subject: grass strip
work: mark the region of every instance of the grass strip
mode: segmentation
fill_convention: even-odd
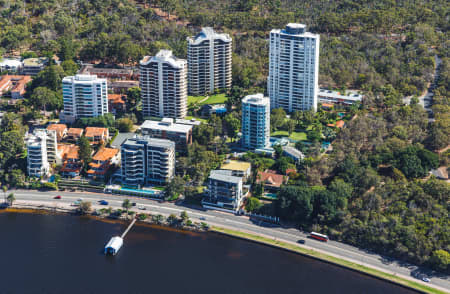
[[[286,242],[280,241],[265,237],[239,231],[213,226],[209,230],[221,233],[246,239],[266,244],[296,252],[322,260],[326,261],[374,276],[419,290],[427,293],[438,294],[446,294],[443,291],[409,280],[385,272],[352,262],[309,249],[304,248]]]

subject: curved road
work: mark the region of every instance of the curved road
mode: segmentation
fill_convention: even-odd
[[[381,256],[340,242],[330,241],[326,243],[307,238],[306,234],[294,228],[286,228],[276,225],[254,221],[245,216],[239,216],[228,213],[194,207],[183,206],[171,203],[163,202],[135,197],[127,197],[138,205],[131,210],[165,215],[174,214],[178,215],[185,210],[193,221],[200,221],[219,226],[241,231],[243,231],[276,239],[290,243],[296,243],[300,239],[306,239],[306,245],[299,245],[337,257],[361,264],[404,277],[404,278],[409,279],[435,287],[450,293],[450,281],[448,276],[439,277],[435,276],[430,277],[431,283],[426,283],[412,277],[412,272],[423,272],[416,266],[386,259]],[[98,205],[98,200],[105,200],[109,202],[108,207],[116,208],[120,208],[125,197],[116,195],[98,193],[82,192],[43,192],[28,190],[14,190],[14,194],[17,200],[16,204],[32,204],[37,205],[44,204],[48,206],[68,206],[79,198],[93,202],[93,208],[106,207]],[[62,199],[57,200],[52,198],[57,195],[61,195]],[[146,207],[145,211],[138,210],[140,206]]]

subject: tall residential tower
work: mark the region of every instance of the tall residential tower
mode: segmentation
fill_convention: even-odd
[[[319,59],[319,51],[320,35],[306,32],[306,26],[302,24],[289,23],[284,30],[277,29],[271,30],[270,37],[269,74],[268,79],[268,91],[272,108],[283,108],[286,112],[291,112],[299,110],[317,110]]]
[[[146,56],[140,61],[140,86],[142,95],[143,113],[143,117],[159,117],[184,118],[187,113],[187,64],[186,60],[176,58],[170,50],[161,50],[154,57]]]
[[[213,93],[215,89],[225,89],[231,87],[232,75],[232,38],[227,34],[219,34],[209,27],[205,27],[197,36],[188,38],[188,69],[189,93],[192,95],[204,95],[208,93]]]
[[[108,113],[107,88],[107,79],[99,78],[95,75],[76,75],[74,76],[70,76],[63,78],[62,83],[64,110],[64,121],[71,122],[79,118],[92,117],[96,117]]]
[[[263,96],[263,94],[256,94],[254,95],[249,95],[243,98],[242,103],[242,138],[241,142],[243,147],[251,150],[270,147],[270,102],[269,98]]]

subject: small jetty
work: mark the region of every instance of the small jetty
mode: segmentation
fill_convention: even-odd
[[[133,220],[126,229],[121,236],[116,236],[112,237],[108,243],[106,245],[104,249],[104,254],[107,255],[116,255],[118,251],[119,251],[123,244],[123,240],[136,221],[136,219],[133,219]]]

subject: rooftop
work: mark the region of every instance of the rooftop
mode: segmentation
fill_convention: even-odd
[[[221,169],[227,170],[246,171],[251,167],[251,164],[248,162],[232,160],[227,160],[221,167]]]
[[[118,94],[108,94],[108,100],[109,100],[113,103],[118,103],[123,104],[126,102],[123,99],[123,97],[126,95]]]
[[[165,118],[161,121],[146,120],[141,126],[140,129],[152,129],[164,131],[176,132],[183,133],[187,133],[191,131],[192,127],[192,125],[183,124],[175,123],[174,124],[173,119],[169,119]]]
[[[31,76],[25,75],[3,75],[5,76],[0,76],[0,91],[9,90],[14,91],[25,92],[25,87],[30,81],[31,83]]]
[[[172,67],[179,68],[183,68],[187,66],[187,61],[184,59],[180,59],[174,56],[171,50],[160,50],[154,57],[146,56],[140,61],[140,65],[147,65],[152,62],[158,62],[156,63],[162,62],[169,63]]]
[[[122,145],[140,146],[144,144],[151,146],[163,148],[175,148],[175,142],[169,140],[163,139],[152,138],[148,136],[135,136],[134,138],[130,138],[125,141]]]
[[[282,150],[290,155],[300,159],[303,159],[305,157],[303,153],[295,148],[290,146],[285,146],[281,148],[284,149]]]
[[[212,170],[210,174],[209,179],[217,180],[219,181],[231,183],[238,184],[242,182],[242,178],[240,177],[233,176],[224,174],[223,171],[213,170]]]
[[[101,149],[97,151],[97,152],[93,157],[92,159],[98,161],[105,161],[110,160],[119,153],[119,149],[111,148],[101,148]]]
[[[69,128],[68,131],[68,135],[73,136],[81,136],[84,130],[80,128]]]
[[[242,100],[242,103],[250,104],[255,105],[262,105],[260,106],[270,105],[270,100],[268,97],[264,97],[264,95],[260,93],[256,94],[250,95],[245,96]]]
[[[321,35],[317,34],[315,34],[306,31],[306,25],[297,23],[288,23],[284,29],[274,29],[270,32],[273,33],[284,34],[289,35],[300,36],[313,38],[317,38]]]
[[[44,65],[48,62],[48,58],[46,57],[40,57],[38,58],[28,58],[23,60],[23,64],[28,67],[31,66],[40,66]]]
[[[62,81],[64,82],[73,83],[78,84],[76,83],[82,84],[96,82],[106,82],[106,79],[102,78],[98,78],[96,75],[82,74],[76,74],[78,75],[64,77]]]
[[[108,133],[108,129],[107,128],[95,127],[86,127],[85,130],[85,136],[91,138],[91,137],[102,136],[106,135]]]
[[[342,94],[338,91],[329,90],[325,89],[319,89],[318,96],[327,97],[333,98],[336,99],[341,99],[355,101],[361,101],[363,97],[364,96],[360,94],[356,91],[354,90],[350,90],[346,91],[349,93],[348,95]]]
[[[229,34],[217,33],[216,33],[212,27],[204,27],[195,37],[191,37],[187,38],[189,43],[193,45],[197,45],[201,43],[206,40],[220,39],[221,40],[225,42],[231,42],[231,38]]]
[[[54,130],[58,133],[60,134],[64,132],[67,128],[68,127],[64,124],[51,124],[47,126],[47,130]]]
[[[116,148],[120,148],[120,147],[125,141],[134,137],[135,135],[135,133],[127,132],[129,133],[123,133],[119,132],[119,133],[110,144],[111,147]]]
[[[18,67],[22,66],[22,62],[21,61],[17,59],[12,59],[4,58],[0,60],[0,66],[3,67],[7,67],[5,66],[12,67]]]
[[[274,171],[267,170],[264,172],[258,171],[257,179],[257,183],[262,183],[269,186],[276,187],[280,187],[285,181],[285,176],[272,172]]]
[[[79,147],[74,144],[58,144],[58,149],[61,153],[61,157],[64,159],[79,159],[78,153]]]

